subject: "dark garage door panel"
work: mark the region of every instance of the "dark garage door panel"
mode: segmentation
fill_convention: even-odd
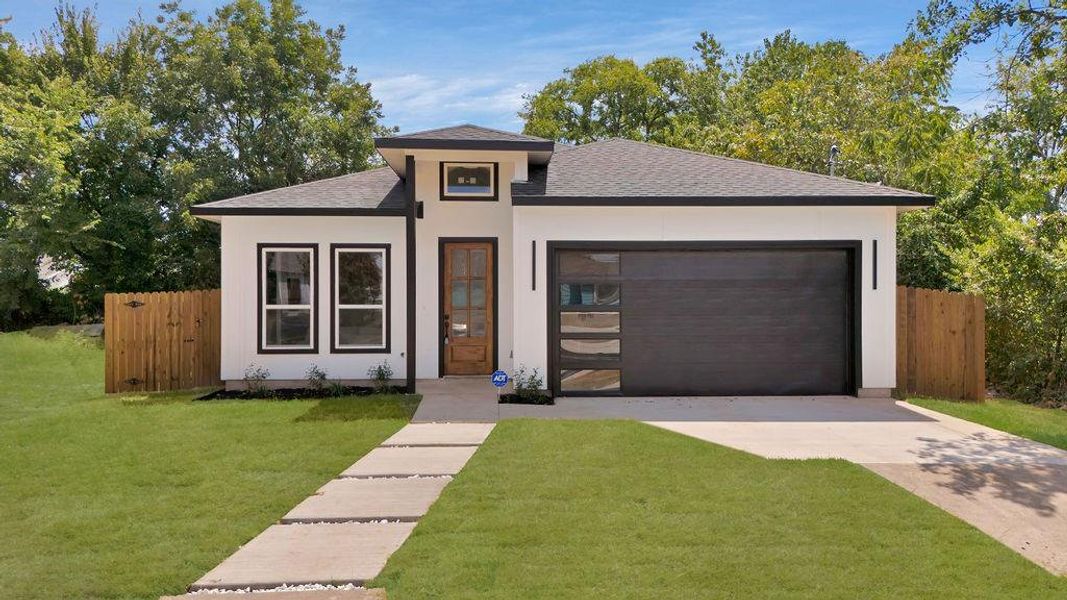
[[[849,393],[849,325],[850,263],[847,249],[774,249],[770,250],[632,251],[622,253],[622,391],[628,395],[772,395]]]

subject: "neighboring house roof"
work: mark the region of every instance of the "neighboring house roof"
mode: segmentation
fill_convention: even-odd
[[[557,153],[548,165],[530,168],[528,182],[512,184],[513,203],[517,205],[788,205],[930,205],[935,200],[932,196],[895,188],[652,144],[622,139],[611,139],[577,146]]]
[[[374,138],[377,148],[443,149],[500,150],[552,151],[555,144],[550,140],[542,138],[477,126],[472,124],[459,125],[396,136]]]
[[[528,182],[512,183],[512,197],[514,205],[661,206],[814,206],[818,205],[925,206],[935,203],[932,196],[885,186],[629,140],[612,139],[574,146],[563,145],[533,137],[469,125],[463,125],[377,140],[379,147],[418,148],[413,143],[441,143],[442,148],[456,149],[458,144],[538,144],[537,148],[523,147],[534,155],[552,156],[547,165],[529,164]],[[403,216],[406,202],[403,180],[389,166],[337,177],[198,205],[189,209],[194,216],[295,214]],[[393,146],[381,146],[387,140],[406,140]]]
[[[194,215],[266,215],[289,214],[353,215],[369,214],[403,216],[405,204],[405,192],[403,183],[388,166],[360,172],[193,206],[189,211]]]

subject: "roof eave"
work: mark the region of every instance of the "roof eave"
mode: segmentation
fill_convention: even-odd
[[[670,206],[868,206],[902,206],[925,207],[935,205],[936,199],[931,196],[887,196],[883,195],[869,196],[694,196],[690,197],[642,196],[613,197],[577,196],[533,196],[513,195],[512,204],[518,206],[605,206],[628,207],[651,206],[655,207]]]
[[[375,137],[375,148],[405,149],[473,150],[504,151],[551,152],[554,148],[554,142],[550,141],[489,140],[470,140],[424,139],[396,137]]]
[[[406,215],[403,208],[357,208],[323,207],[228,207],[193,206],[189,210],[191,215],[200,217],[217,216],[364,216],[387,217],[402,217]]]

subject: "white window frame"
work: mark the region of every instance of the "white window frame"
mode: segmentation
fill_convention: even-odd
[[[331,271],[332,337],[331,352],[337,353],[380,352],[389,352],[390,313],[389,309],[390,293],[390,246],[386,244],[333,244],[331,248]],[[340,299],[340,280],[339,275],[340,263],[339,256],[343,253],[377,254],[381,256],[381,270],[382,298],[380,304],[341,304]],[[381,343],[377,344],[340,344],[340,311],[347,309],[380,310],[382,315]]]
[[[317,245],[307,244],[259,244],[259,292],[258,296],[259,306],[259,353],[317,353]],[[309,304],[267,304],[267,285],[268,253],[283,253],[307,253],[309,260]],[[269,344],[267,332],[268,321],[267,310],[309,310],[309,344],[294,345],[288,344]]]

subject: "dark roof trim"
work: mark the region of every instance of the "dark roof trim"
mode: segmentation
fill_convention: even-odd
[[[512,204],[518,206],[644,206],[657,207],[680,206],[933,206],[936,199],[931,196],[888,196],[882,195],[866,196],[753,196],[685,197],[637,197],[524,196],[516,196],[512,197]]]
[[[401,208],[393,209],[379,209],[324,207],[310,207],[306,208],[294,207],[250,207],[246,208],[230,207],[222,207],[192,206],[189,210],[191,215],[198,216],[286,216],[365,216],[402,217],[406,215],[405,209]]]
[[[554,150],[555,143],[551,141],[487,140],[457,139],[453,140],[443,139],[425,139],[398,137],[378,137],[374,139],[376,148],[417,149],[474,150],[507,151],[545,151],[550,152]]]

